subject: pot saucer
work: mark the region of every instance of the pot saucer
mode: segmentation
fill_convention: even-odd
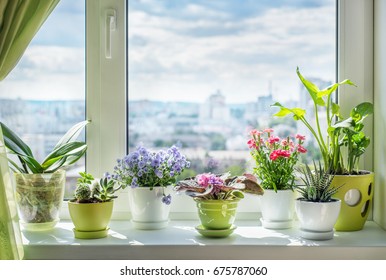
[[[267,229],[287,229],[292,227],[292,220],[274,221],[265,220],[262,218],[260,218],[260,221],[263,227]]]
[[[197,226],[194,228],[202,235],[206,237],[221,238],[227,237],[228,236],[233,233],[233,232],[237,227],[234,225],[232,225],[229,229],[215,230],[207,229],[205,228],[201,225]]]
[[[107,236],[110,228],[108,226],[106,229],[98,231],[79,231],[74,228],[73,229],[74,234],[75,238],[82,239],[92,239],[103,238]]]
[[[319,231],[321,232],[307,230],[300,228],[300,236],[305,239],[314,240],[328,240],[333,239],[334,235],[334,230],[328,231]]]

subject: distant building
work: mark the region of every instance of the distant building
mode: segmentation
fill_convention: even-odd
[[[218,90],[217,92],[209,96],[209,97],[205,103],[201,105],[200,109],[199,118],[201,123],[208,123],[208,122],[212,123],[217,122],[222,123],[230,120],[231,115],[230,110],[225,101],[225,96]]]
[[[272,92],[272,87],[270,82],[269,84],[268,95],[258,96],[256,102],[253,102],[247,105],[245,116],[246,120],[252,123],[259,123],[260,126],[264,126],[268,125],[268,121],[271,116],[273,115],[274,111],[272,107],[271,106],[274,102]]]

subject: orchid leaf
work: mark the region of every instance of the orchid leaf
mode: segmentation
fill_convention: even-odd
[[[4,124],[0,121],[1,130],[2,128],[4,140],[6,147],[16,154],[20,155],[33,157],[32,151],[31,150],[27,144],[13,132]]]
[[[53,150],[42,163],[43,168],[46,169],[53,164],[59,160],[64,160],[63,165],[69,157],[74,157],[78,159],[79,155],[83,155],[87,147],[83,142],[71,142],[66,144],[65,144],[58,148]]]
[[[76,124],[68,130],[64,136],[60,139],[54,148],[55,149],[65,144],[76,140],[79,136],[83,129],[90,121],[88,120],[84,121],[83,121]]]
[[[87,145],[83,142],[75,142],[76,137],[78,137],[82,130],[90,121],[83,121],[73,126],[61,139],[52,151],[41,164],[35,159],[29,146],[19,137],[7,127],[7,126],[0,122],[1,128],[4,135],[4,143],[8,150],[17,156],[21,165],[17,166],[15,162],[10,161],[10,165],[13,170],[22,173],[44,173],[53,172],[62,167],[70,165],[74,163],[82,157],[86,153]]]

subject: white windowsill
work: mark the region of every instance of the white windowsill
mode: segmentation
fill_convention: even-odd
[[[100,259],[104,260],[113,259],[160,259],[262,259],[266,260],[303,259],[386,259],[386,232],[375,223],[371,221],[367,222],[363,230],[354,232],[336,232],[333,240],[323,241],[311,241],[300,238],[297,225],[291,229],[283,230],[269,230],[262,228],[258,221],[239,221],[235,223],[238,227],[232,235],[226,238],[216,239],[203,237],[194,229],[198,224],[197,220],[172,220],[167,228],[160,230],[145,231],[132,229],[130,221],[111,221],[110,226],[109,236],[101,239],[75,239],[72,231],[73,225],[70,220],[63,220],[51,231],[33,233],[22,230],[25,253],[25,259],[89,259]]]

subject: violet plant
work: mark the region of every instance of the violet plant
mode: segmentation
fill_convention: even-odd
[[[195,176],[196,177],[187,178],[178,182],[174,190],[178,192],[183,192],[187,195],[192,197],[197,200],[227,200],[240,199],[244,198],[244,193],[248,193],[258,195],[263,195],[263,190],[257,182],[256,177],[251,174],[245,174],[242,176],[231,176],[230,172],[222,174],[203,173]]]

